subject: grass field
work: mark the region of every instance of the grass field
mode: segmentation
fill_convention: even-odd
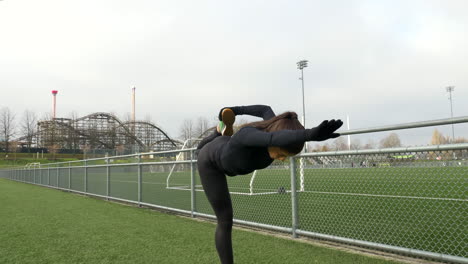
[[[215,226],[211,223],[194,221],[189,219],[145,209],[122,205],[45,188],[38,186],[0,179],[0,263],[204,263],[218,263],[213,240]],[[233,243],[236,263],[316,263],[345,264],[354,263],[371,264],[398,263],[335,250],[275,237],[234,229],[233,234]]]
[[[298,194],[299,220],[301,230],[391,245],[458,256],[468,257],[465,246],[467,241],[466,224],[468,220],[467,192],[468,182],[468,166],[457,167],[406,167],[319,169],[306,169],[304,175],[304,191]],[[235,218],[243,220],[285,227],[291,227],[291,198],[289,193],[277,193],[280,187],[290,190],[290,178],[288,169],[268,169],[259,172],[254,182],[255,195],[232,194]],[[166,189],[166,180],[171,166],[160,166],[156,168],[144,164],[142,178],[142,198],[143,202],[186,210],[190,210],[190,192],[185,190]],[[137,166],[110,168],[110,196],[131,200],[138,200]],[[106,168],[88,168],[88,192],[106,195]],[[250,175],[227,178],[232,192],[249,193]],[[68,188],[68,169],[50,169],[50,185],[57,186],[57,175],[60,187]],[[171,177],[171,186],[190,186],[190,172],[182,166]],[[71,188],[82,192],[84,188],[84,168],[72,168],[71,173]],[[201,213],[214,214],[199,187],[200,192],[196,192],[196,210]],[[42,170],[42,183],[47,184],[46,170]],[[300,177],[298,172],[297,189],[300,189]],[[36,181],[40,180],[40,172],[36,171]]]

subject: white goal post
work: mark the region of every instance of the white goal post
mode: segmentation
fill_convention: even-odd
[[[190,186],[188,185],[178,185],[172,184],[171,186],[171,178],[177,165],[178,164],[174,164],[171,168],[166,180],[166,188],[169,189],[186,190],[190,190]],[[191,142],[195,142],[203,140],[200,138],[190,138],[185,141],[181,149],[182,150],[186,149],[189,144],[187,143]],[[176,161],[183,161],[184,159],[184,152],[180,152],[176,157]]]

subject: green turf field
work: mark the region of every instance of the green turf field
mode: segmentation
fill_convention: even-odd
[[[468,167],[464,166],[445,167],[386,167],[305,169],[302,184],[299,170],[297,174],[297,189],[302,191],[298,193],[299,226],[301,230],[439,253],[464,257],[468,257],[465,246],[467,241],[466,223],[468,219],[467,192],[468,182]],[[228,177],[228,182],[231,190],[235,217],[237,219],[291,228],[291,197],[289,192],[277,192],[282,186],[286,190],[290,190],[290,171],[286,168],[260,170],[253,183],[253,195],[249,195],[251,175]],[[169,184],[172,189],[167,188],[167,178],[172,166],[158,166],[142,165],[142,201],[148,203],[190,211],[190,167],[178,165],[172,175]],[[110,167],[110,196],[131,200],[138,200],[138,166]],[[69,169],[58,169],[42,170],[42,176],[36,171],[35,181],[56,186],[59,177],[59,187],[68,188]],[[106,167],[88,168],[88,192],[106,195]],[[71,173],[71,189],[84,191],[84,168],[72,168]],[[196,210],[202,213],[213,214],[201,188],[197,186],[196,199]],[[35,175],[29,172],[28,178],[31,182]]]
[[[0,263],[113,263],[192,263],[196,264],[219,263],[213,242],[214,232],[214,223],[202,222],[150,210],[122,205],[27,184],[0,179]],[[296,263],[347,264],[351,263],[372,264],[397,263],[381,259],[358,255],[290,240],[234,229],[233,234],[233,243],[236,263]]]

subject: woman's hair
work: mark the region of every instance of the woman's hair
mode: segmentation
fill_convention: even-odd
[[[282,130],[302,130],[304,129],[303,125],[299,122],[297,114],[294,112],[286,112],[267,120],[249,123],[242,126],[243,127],[253,127],[266,132],[272,132]],[[300,143],[292,144],[286,147],[281,147],[286,151],[292,154],[300,153],[304,146],[304,142]]]

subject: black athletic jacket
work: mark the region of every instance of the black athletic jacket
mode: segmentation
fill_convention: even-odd
[[[284,130],[272,132],[265,132],[252,127],[243,127],[230,138],[224,137],[222,141],[226,141],[218,152],[216,163],[220,165],[226,174],[230,176],[241,175],[250,173],[258,169],[263,169],[270,165],[273,161],[270,157],[268,151],[268,146],[284,147],[294,143],[305,142],[310,138],[310,129],[302,130]],[[228,107],[237,115],[249,115],[259,117],[267,120],[276,116],[273,111],[269,106],[261,105],[253,105],[251,106],[246,106]]]

